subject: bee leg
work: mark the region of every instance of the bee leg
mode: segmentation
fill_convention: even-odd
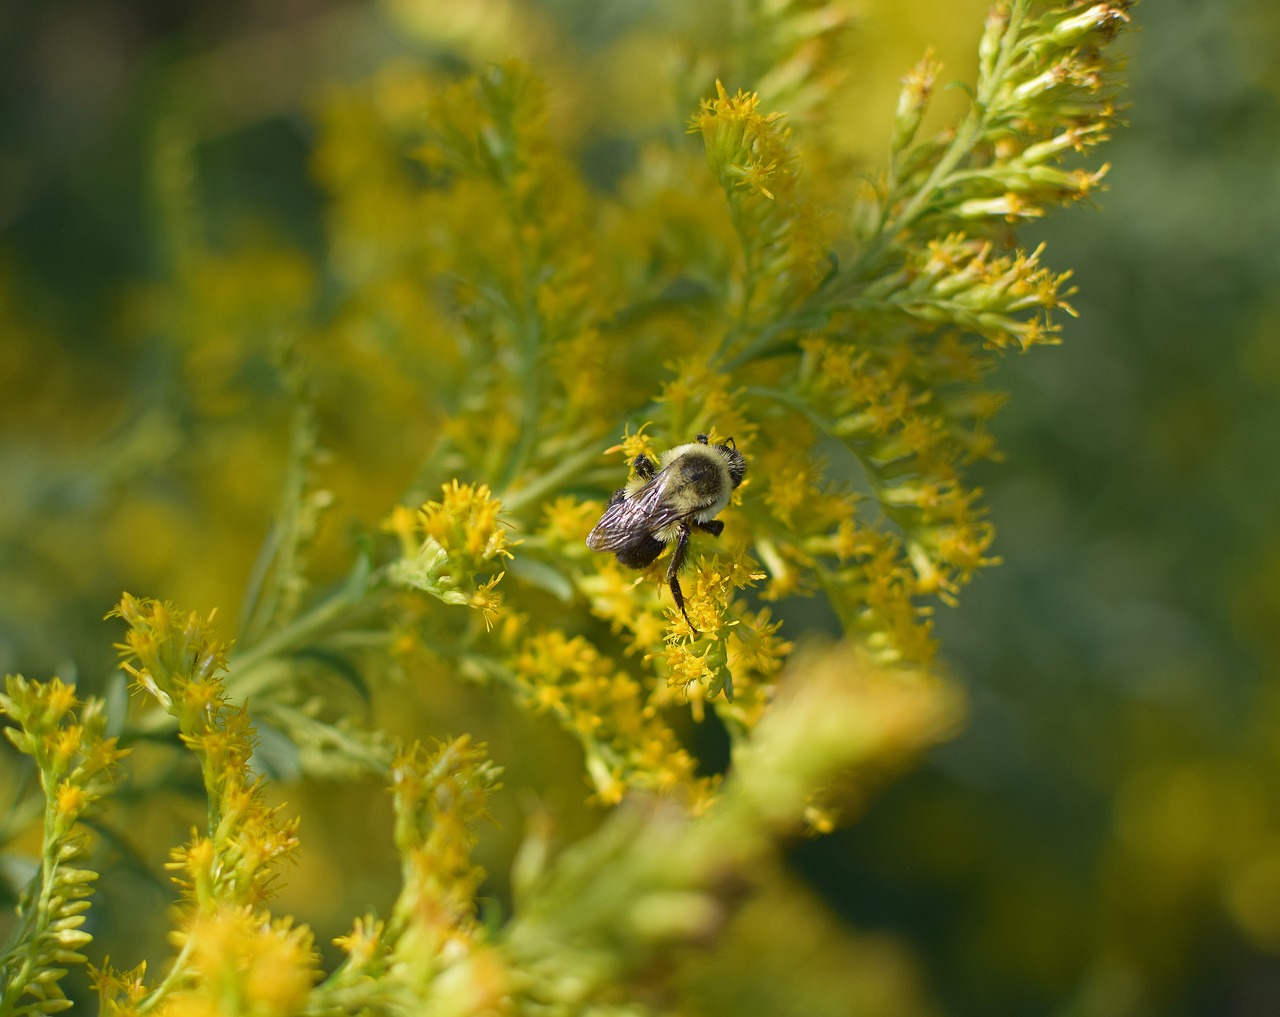
[[[715,537],[719,537],[723,531],[724,527],[723,521],[717,520],[711,520],[694,524],[699,529]]]
[[[667,572],[666,578],[677,606],[680,610],[695,637],[699,635],[698,630],[692,624],[685,608],[683,593],[678,578],[678,573],[683,566],[687,557],[691,525],[686,521],[681,523],[676,543]]]
[[[632,468],[636,475],[643,480],[647,481],[651,479],[656,475],[657,470],[657,466],[647,455],[641,454],[635,457],[632,464]]]

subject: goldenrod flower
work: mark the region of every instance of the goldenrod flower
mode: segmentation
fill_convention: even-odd
[[[471,78],[401,66],[331,96],[314,156],[332,232],[324,275],[285,253],[241,259],[187,251],[165,316],[191,343],[182,369],[205,379],[196,408],[222,414],[262,334],[285,334],[282,376],[296,402],[282,516],[252,584],[235,654],[207,616],[124,594],[121,666],[151,706],[139,734],[172,733],[199,765],[208,816],[167,863],[180,895],[173,962],[150,989],[143,969],[94,973],[105,1013],[215,1014],[592,1012],[671,1004],[665,981],[635,996],[630,981],[669,969],[670,956],[718,935],[789,832],[830,830],[849,803],[841,778],[894,766],[948,733],[960,712],[953,693],[924,671],[936,655],[932,619],[992,557],[994,530],[968,472],[974,460],[998,457],[990,425],[1003,400],[987,383],[998,355],[1055,341],[1072,292],[1069,272],[1049,268],[1045,248],[1020,249],[1011,228],[1098,192],[1108,167],[1089,161],[1118,116],[1105,44],[1128,16],[1126,2],[998,0],[981,39],[969,111],[934,135],[922,136],[942,69],[930,52],[903,78],[884,165],[858,185],[822,126],[846,14],[822,0],[749,5],[751,82],[716,85],[689,122],[706,158],[650,132],[624,179],[588,183],[553,111],[580,102],[513,61]],[[472,855],[501,771],[467,736],[398,751],[324,697],[310,678],[326,668],[371,697],[386,687],[366,677],[423,663],[554,720],[578,744],[593,803],[614,809],[593,835],[556,856],[545,833],[526,846],[513,919],[482,923],[478,898],[484,874]],[[9,679],[0,701],[13,745],[33,759],[46,801],[41,870],[27,898],[1,1009],[59,1010],[58,980],[89,940],[83,913],[93,878],[79,825],[105,792],[119,753],[99,702],[79,703],[68,685]],[[401,887],[387,918],[363,917],[337,942],[347,959],[321,980],[310,932],[265,909],[283,864],[299,851],[298,822],[267,803],[259,766],[285,737],[304,773],[383,769],[390,785]],[[710,532],[693,532],[678,611],[665,583],[669,549],[638,576],[585,546],[586,532],[638,459],[700,436],[736,443],[751,467]],[[316,586],[304,554],[331,495],[314,482],[328,413],[371,460],[392,444],[420,458],[405,505],[386,511],[385,540],[367,535],[345,580]],[[846,643],[799,658],[779,600],[820,597]],[[713,715],[728,742],[726,773],[690,750],[689,727]],[[365,464],[339,454],[324,462],[360,497],[382,497]],[[209,488],[256,506],[252,469],[210,471]],[[160,190],[182,189],[181,146],[161,145]],[[305,312],[320,276],[332,311],[319,325]],[[267,463],[270,443],[254,437],[229,458]],[[321,412],[312,393],[328,385],[344,394]]]
[[[420,538],[416,546],[411,545],[404,512],[394,514],[388,525],[399,533],[406,553],[391,566],[390,575],[394,582],[426,592],[449,604],[469,606],[479,611],[488,629],[500,615],[501,596],[494,589],[505,573],[503,561],[512,557],[506,527],[500,520],[501,505],[486,485],[462,484],[456,480],[442,486],[442,500],[425,503],[419,511],[413,531]]]

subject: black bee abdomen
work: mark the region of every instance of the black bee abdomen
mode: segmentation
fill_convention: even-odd
[[[619,563],[627,567],[635,569],[643,569],[652,563],[663,550],[664,544],[651,535],[646,535],[633,545],[621,549],[616,552],[616,557]]]

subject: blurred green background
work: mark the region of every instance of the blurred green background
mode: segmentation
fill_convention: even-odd
[[[996,425],[1007,460],[981,468],[1005,564],[982,575],[937,622],[946,661],[971,696],[971,720],[965,733],[875,800],[855,827],[795,847],[792,866],[847,924],[907,943],[939,1008],[954,1015],[1249,1017],[1280,1013],[1280,267],[1280,11],[1271,0],[1146,0],[1130,37],[1129,127],[1103,153],[1114,165],[1100,208],[1062,213],[1024,238],[1048,243],[1047,264],[1076,270],[1078,320],[1067,323],[1062,346],[1006,361],[1000,381],[1013,398]],[[645,57],[663,32],[714,30],[677,6],[573,2],[444,4],[245,0],[218,5],[70,0],[55,5],[9,4],[0,15],[0,669],[42,677],[54,672],[98,690],[113,667],[116,630],[100,620],[122,589],[233,615],[278,500],[289,415],[270,336],[308,317],[311,280],[325,256],[325,201],[308,170],[318,106],[331,82],[363,79],[410,57],[467,66],[516,54],[547,76],[591,179],[610,180],[632,155],[618,137],[672,113]],[[969,75],[984,5],[970,0],[868,0],[853,7],[848,80],[835,107],[851,153],[874,167],[884,148],[900,75],[933,43],[954,79]],[[422,433],[407,419],[397,447],[371,446],[329,478],[340,500],[320,543],[319,571],[341,572],[352,527],[371,527],[404,490]],[[346,879],[359,900],[364,857],[388,863],[386,844],[315,847],[303,827],[313,878]],[[210,266],[176,312],[164,297],[192,222],[209,251],[246,253]],[[320,420],[322,437],[341,451],[359,445],[361,431],[338,413]],[[221,315],[242,274],[255,278],[265,303]],[[264,341],[257,359],[223,335],[228,320]],[[351,809],[369,790],[326,789],[314,802],[349,794]],[[444,704],[441,713],[462,718],[475,706]],[[162,907],[168,891],[156,884],[146,907]],[[566,749],[547,765],[578,766]]]

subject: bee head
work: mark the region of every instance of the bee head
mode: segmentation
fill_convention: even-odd
[[[746,469],[745,457],[737,450],[735,440],[731,437],[723,444],[712,445],[724,458],[728,467],[733,489],[737,488],[745,477]],[[704,434],[698,434],[696,440],[704,444],[708,444],[708,437]]]

